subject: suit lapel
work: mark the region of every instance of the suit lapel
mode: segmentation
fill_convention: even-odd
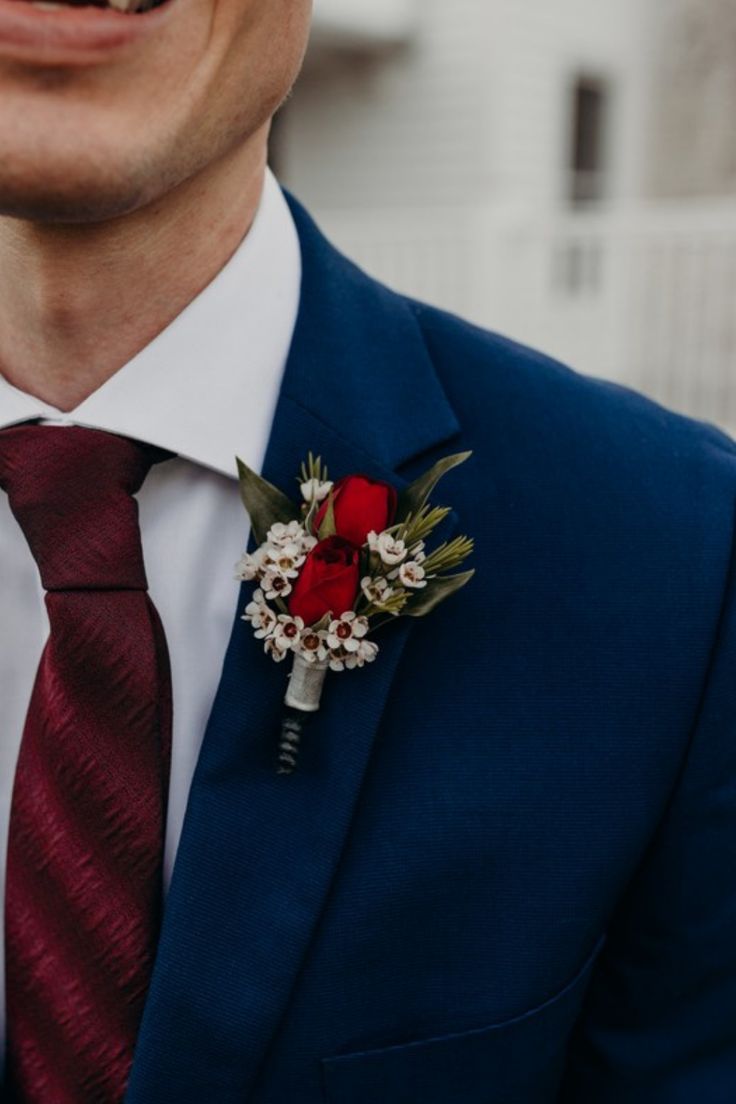
[[[243,589],[220,682],[195,773],[165,913],[158,954],[126,1100],[128,1104],[159,1104],[163,1100],[225,1104],[247,1101],[269,1042],[281,1019],[337,866],[378,726],[409,632],[407,620],[391,626],[383,633],[379,658],[371,667],[330,677],[323,707],[310,724],[297,774],[285,778],[274,771],[275,740],[285,686],[286,667],[269,662],[240,617],[250,587]],[[302,247],[303,275],[300,311],[263,471],[277,485],[291,488],[300,461],[310,448],[321,453],[336,476],[354,471],[401,483],[396,468],[455,435],[458,426],[434,373],[411,310],[395,297],[376,286],[330,248],[300,207],[291,201]]]

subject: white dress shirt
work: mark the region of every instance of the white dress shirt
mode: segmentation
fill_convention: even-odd
[[[154,467],[138,494],[142,539],[150,595],[162,618],[171,658],[173,701],[173,742],[164,867],[165,887],[169,883],[193,774],[239,599],[233,569],[248,538],[248,521],[239,496],[235,465],[236,454],[260,471],[297,315],[301,280],[301,257],[296,229],[279,186],[269,172],[252,228],[223,269],[169,326],[71,413],[64,413],[0,380],[0,428],[33,419],[107,430],[160,446],[179,454],[176,459]],[[0,490],[0,892],[4,902],[6,853],[13,778],[27,709],[48,626],[38,570],[4,495]],[[4,954],[0,958],[0,1043],[4,1036]]]

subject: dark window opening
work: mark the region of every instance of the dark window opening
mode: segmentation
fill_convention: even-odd
[[[586,77],[577,80],[573,90],[573,102],[570,198],[574,204],[591,203],[603,200],[605,193],[605,173],[606,131],[608,108],[608,93],[604,81]]]

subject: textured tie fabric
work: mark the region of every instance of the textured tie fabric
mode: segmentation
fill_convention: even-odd
[[[159,617],[147,593],[135,495],[152,464],[170,455],[127,439],[80,427],[26,425],[0,432],[0,481],[37,563],[46,595],[50,634],[41,659],[24,728],[14,784],[9,833],[5,909],[8,1029],[5,1100],[14,1104],[118,1104],[123,1098],[155,953],[161,910],[162,864],[171,739],[171,683],[166,643]]]

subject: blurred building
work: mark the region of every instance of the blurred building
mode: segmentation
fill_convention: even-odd
[[[736,194],[736,6],[733,0],[659,0],[659,25],[663,32],[658,38],[658,82],[654,103],[655,118],[650,186],[653,193],[660,196],[719,196]]]
[[[736,138],[732,122],[736,101],[736,0],[555,0],[452,0],[315,0],[315,31],[305,71],[275,130],[274,155],[280,178],[308,204],[328,234],[364,267],[393,286],[545,349],[582,370],[630,383],[681,409],[736,429]]]

